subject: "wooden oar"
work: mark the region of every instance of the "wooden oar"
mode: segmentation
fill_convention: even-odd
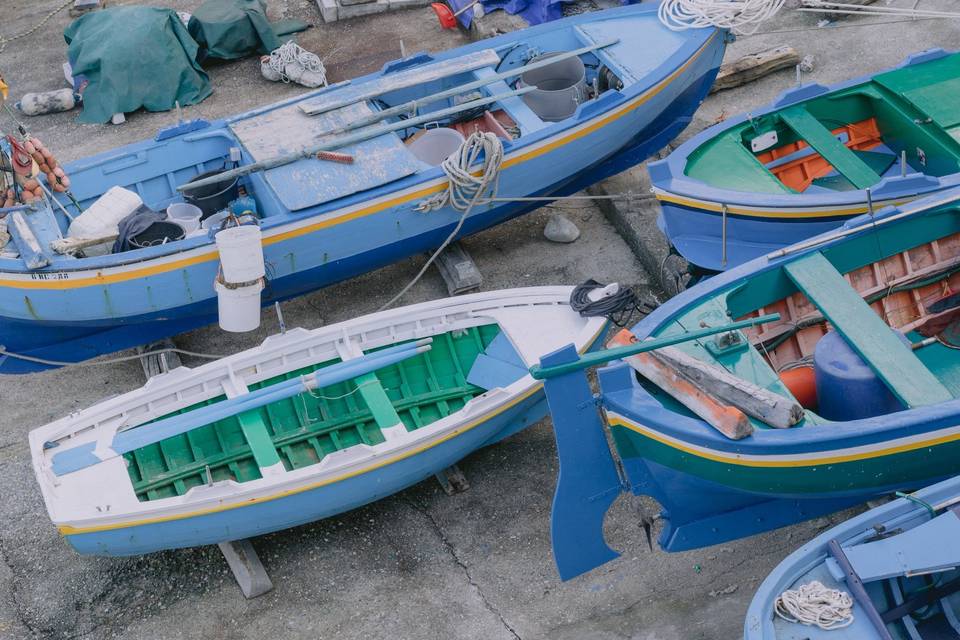
[[[187,192],[211,184],[225,181],[259,171],[266,170],[289,164],[298,160],[313,157],[322,152],[365,141],[392,132],[412,127],[512,97],[520,96],[536,89],[536,87],[525,87],[520,89],[475,100],[437,111],[415,118],[411,118],[395,123],[379,127],[373,127],[357,132],[352,135],[343,136],[315,146],[306,148],[298,152],[280,156],[247,165],[196,181],[186,183],[177,187],[178,192]]]
[[[618,43],[620,39],[612,39],[602,43],[567,52],[500,73],[417,99],[377,112],[353,122],[337,130],[332,131],[325,135],[339,134],[378,122],[386,118],[407,113],[415,113],[424,105],[463,94],[524,73],[551,65],[557,62]],[[315,115],[311,111],[307,115]]]
[[[530,373],[533,378],[541,380],[554,377],[571,372],[605,364],[611,361],[681,343],[699,339],[717,334],[777,321],[781,317],[778,312],[714,327],[686,332],[681,334],[650,340],[645,340],[632,345],[602,350],[581,356],[577,361],[559,365],[546,367],[535,365],[530,368]]]

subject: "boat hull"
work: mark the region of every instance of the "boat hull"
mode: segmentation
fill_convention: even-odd
[[[500,413],[482,419],[481,424],[446,441],[438,442],[421,452],[369,471],[309,488],[311,481],[305,478],[301,487],[283,492],[289,494],[272,499],[227,503],[227,508],[208,513],[99,531],[71,534],[68,529],[61,528],[68,542],[81,554],[108,556],[124,556],[144,554],[166,549],[192,547],[248,538],[281,530],[337,515],[391,495],[426,479],[459,461],[475,450],[509,436],[543,418],[546,408],[542,390],[538,389]]]
[[[66,271],[16,276],[0,273],[0,344],[9,352],[41,359],[74,362],[203,326],[215,321],[217,304],[212,285],[218,269],[217,251],[209,245],[133,265],[83,272]],[[686,126],[712,84],[725,48],[723,32],[715,32],[689,59],[679,65],[674,75],[634,95],[616,95],[581,108],[579,120],[527,145],[508,146],[499,185],[500,196],[565,196],[634,165],[664,146]],[[460,214],[448,207],[427,214],[415,210],[417,204],[446,185],[445,179],[435,179],[319,215],[307,215],[271,227],[268,218],[263,227],[268,282],[262,298],[264,305],[297,296],[441,246],[457,224]],[[543,202],[508,202],[474,208],[457,237],[469,236],[543,206]],[[0,356],[0,373],[25,373],[47,368],[52,365]],[[250,176],[257,192],[267,188],[261,175]]]

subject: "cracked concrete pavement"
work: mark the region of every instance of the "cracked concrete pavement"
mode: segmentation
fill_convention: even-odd
[[[780,559],[845,513],[722,546],[676,554],[648,550],[639,514],[655,512],[649,501],[623,496],[606,522],[609,543],[625,553],[620,559],[568,583],[559,583],[549,551],[549,513],[557,467],[549,419],[467,458],[461,465],[472,486],[467,492],[448,497],[433,480],[342,516],[256,539],[254,543],[274,581],[275,590],[253,601],[244,601],[216,547],[121,559],[87,558],[76,555],[50,525],[30,467],[26,436],[29,429],[141,384],[139,363],[0,379],[0,468],[4,485],[0,497],[0,639],[173,639],[352,638],[624,640],[710,640],[740,637],[744,612],[758,583]],[[486,288],[579,282],[591,277],[646,287],[650,279],[626,242],[594,207],[570,202],[559,207],[581,228],[582,237],[571,245],[552,245],[541,236],[549,208],[471,238],[465,243],[483,272]],[[370,70],[397,56],[401,39],[407,50],[448,48],[464,41],[462,33],[439,30],[428,7],[325,25],[309,0],[270,0],[271,18],[298,17],[318,24],[298,39],[303,46],[326,56],[332,82]],[[956,42],[956,26],[944,20],[886,27],[884,48],[876,48],[861,28],[744,39],[730,49],[736,54],[788,42],[821,60],[813,79],[830,82],[893,64],[905,46],[912,50]],[[287,325],[311,327],[374,311],[417,272],[424,258],[417,257],[285,304]],[[70,160],[143,138],[175,120],[174,113],[132,114],[123,126],[77,125],[74,112],[24,120],[63,160]],[[63,13],[31,39],[10,45],[0,56],[0,67],[14,95],[63,87],[60,67],[66,51],[60,34],[68,21]],[[185,109],[185,117],[221,117],[302,92],[297,85],[270,84],[261,78],[255,57],[210,68],[215,92],[205,103]],[[693,126],[764,102],[793,81],[790,70],[708,99]],[[267,315],[261,330],[245,335],[225,334],[210,326],[181,337],[179,343],[190,350],[228,353],[256,344],[277,327]],[[19,32],[35,23],[60,0],[5,0],[0,33]],[[439,276],[431,270],[404,301],[414,302],[447,295]],[[815,18],[783,17],[784,28],[815,24]],[[165,6],[190,11],[200,0],[166,0]],[[626,189],[636,188],[636,174],[626,174]],[[649,219],[636,223],[651,231]]]

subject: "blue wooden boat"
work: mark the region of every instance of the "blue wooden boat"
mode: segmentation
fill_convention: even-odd
[[[960,638],[960,480],[958,476],[868,511],[824,532],[794,552],[776,567],[759,587],[747,613],[744,635],[745,640],[943,640]],[[784,591],[797,589],[814,581],[847,594],[852,602],[853,622],[845,627],[829,630],[789,621],[774,614],[775,603]]]
[[[867,211],[868,196],[877,207],[902,203],[923,195],[960,185],[960,109],[953,100],[960,77],[960,54],[936,49],[910,56],[896,68],[829,87],[811,83],[787,91],[768,106],[727,120],[706,130],[679,146],[667,159],[649,165],[650,177],[661,206],[659,225],[678,252],[690,262],[706,270],[720,271],[823,232]]]
[[[80,206],[86,207],[116,184],[136,191],[147,205],[158,210],[181,199],[176,188],[202,173],[232,168],[231,149],[240,151],[239,169],[301,151],[318,141],[348,139],[327,135],[359,121],[370,122],[389,108],[392,115],[360,131],[370,138],[339,148],[355,159],[350,165],[305,158],[242,177],[249,195],[256,199],[268,280],[262,303],[289,298],[442,245],[462,214],[450,206],[424,213],[416,208],[428,198],[446,190],[449,182],[441,168],[423,163],[404,142],[416,137],[417,126],[404,129],[402,106],[418,99],[416,122],[434,119],[470,133],[477,129],[498,133],[505,151],[498,184],[500,198],[565,195],[637,163],[664,145],[685,127],[711,85],[723,54],[725,33],[711,29],[673,33],[658,22],[655,6],[643,5],[575,16],[438,54],[419,54],[388,64],[379,72],[214,123],[193,122],[145,141],[73,163],[68,168]],[[215,321],[217,306],[212,284],[218,272],[218,254],[211,237],[202,234],[162,245],[99,257],[46,256],[49,266],[31,270],[23,259],[0,258],[0,346],[0,373],[18,373],[50,366],[9,354],[58,361],[77,361],[184,331]],[[541,119],[521,94],[498,75],[518,70],[538,54],[579,52],[586,79],[572,114],[554,122]],[[458,235],[469,235],[534,209],[543,202],[497,201],[476,205]],[[42,250],[66,228],[66,219],[57,206],[27,215]],[[470,86],[472,113],[467,122],[455,122],[466,109],[453,87]],[[74,216],[78,211],[64,199],[61,204]],[[435,101],[426,97],[440,93],[447,97]]]
[[[570,341],[585,353],[601,340],[606,324],[605,318],[583,318],[569,307],[570,287],[532,287],[459,296],[386,311],[309,331],[298,328],[269,338],[258,347],[192,369],[181,367],[150,379],[144,387],[105,401],[30,432],[33,467],[52,521],[79,553],[110,556],[129,555],[247,538],[332,516],[394,493],[434,475],[479,448],[498,441],[541,419],[547,412],[542,386],[527,373],[540,354]]]
[[[557,438],[560,470],[552,524],[554,551],[562,577],[572,577],[618,555],[603,543],[602,517],[622,489],[653,497],[663,508],[662,548],[673,551],[697,548],[758,533],[859,503],[872,496],[920,487],[960,472],[960,324],[960,296],[953,295],[960,283],[960,188],[867,216],[856,217],[837,230],[721,273],[671,299],[637,324],[616,349],[579,358],[572,348],[543,357],[535,376],[544,378]],[[602,394],[594,401],[582,368],[616,358],[624,360],[598,371]],[[610,431],[620,463],[615,465],[605,434]],[[605,425],[595,407],[602,405]]]

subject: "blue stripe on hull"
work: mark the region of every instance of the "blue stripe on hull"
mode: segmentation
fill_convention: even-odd
[[[336,515],[393,494],[426,479],[462,459],[471,452],[505,437],[543,418],[547,412],[543,391],[538,392],[489,421],[459,436],[416,455],[364,474],[315,489],[273,500],[201,516],[106,531],[68,535],[67,540],[81,554],[112,556],[136,555],[167,549],[206,545],[252,537],[300,525]]]
[[[88,289],[30,290],[31,308],[48,310],[43,321],[0,318],[0,345],[15,353],[56,360],[77,361],[145,343],[216,322],[216,299],[209,296],[218,263],[211,262],[156,276]],[[455,226],[456,218],[449,210],[411,216],[408,205],[266,247],[265,255],[270,281],[263,295],[264,304],[291,298],[438,247]],[[592,135],[576,143],[577,149],[600,158],[587,168],[532,195],[567,195],[632,166],[660,149],[685,128],[713,82],[723,48],[722,41],[702,55],[682,91],[657,95],[665,103],[661,115],[644,126],[631,140],[605,156],[599,151],[609,136]],[[504,204],[475,214],[466,222],[459,237],[468,236],[543,206],[543,203]],[[82,306],[91,304],[89,291],[98,291],[108,311],[102,318],[62,324],[58,319],[75,317]],[[49,367],[12,358],[0,358],[0,373],[27,373]],[[531,193],[522,183],[530,177],[526,174],[501,181],[501,194]],[[122,316],[120,306],[143,307],[145,297],[147,306],[155,308],[164,300],[163,310]],[[432,226],[431,216],[448,216],[444,226]],[[381,245],[369,248],[369,237],[382,237]],[[402,227],[420,223],[420,233]],[[542,158],[551,165],[556,154],[550,153]],[[340,258],[324,253],[326,249],[340,251]],[[622,121],[643,117],[639,110]],[[180,305],[172,306],[167,300],[179,298]],[[637,128],[630,122],[622,123],[626,129]],[[384,231],[395,231],[392,238],[384,237]],[[314,266],[299,263],[314,260]]]

